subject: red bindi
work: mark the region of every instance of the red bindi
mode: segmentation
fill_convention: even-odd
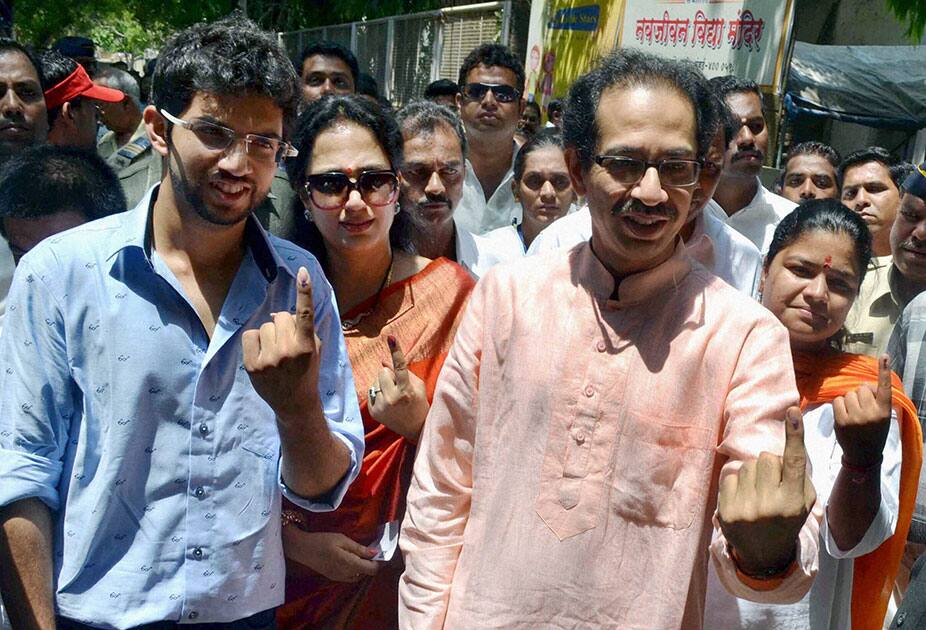
[[[832,260],[832,256],[828,255],[826,255],[824,260],[823,267],[825,269],[830,269],[831,267]]]

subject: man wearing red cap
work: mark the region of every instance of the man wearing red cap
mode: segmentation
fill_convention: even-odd
[[[42,68],[45,80],[44,89],[49,126],[48,139],[49,143],[61,146],[72,146],[80,148],[94,149],[96,145],[97,127],[97,109],[93,101],[117,103],[122,101],[125,95],[121,91],[94,84],[85,69],[75,61],[54,51],[46,51],[41,58]]]

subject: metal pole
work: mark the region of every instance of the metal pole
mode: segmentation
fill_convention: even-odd
[[[507,0],[501,4],[503,4],[502,8],[501,41],[503,45],[508,46],[509,44],[511,14],[512,4],[511,0]]]
[[[383,94],[386,99],[391,100],[392,96],[395,74],[394,64],[395,28],[395,19],[390,19],[387,23],[386,50],[384,71]]]
[[[434,21],[436,31],[433,42],[432,53],[432,62],[430,76],[431,81],[439,80],[440,76],[440,69],[442,64],[444,25],[444,21],[440,15]]]

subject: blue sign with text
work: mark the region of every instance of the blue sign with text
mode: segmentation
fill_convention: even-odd
[[[556,12],[551,20],[548,24],[548,28],[558,30],[566,30],[591,32],[596,30],[598,25],[600,14],[600,6],[596,4],[586,6],[562,9]]]

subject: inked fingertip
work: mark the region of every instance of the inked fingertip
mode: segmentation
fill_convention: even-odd
[[[390,349],[394,351],[396,349],[397,343],[395,336],[391,335],[387,335],[387,343]]]

